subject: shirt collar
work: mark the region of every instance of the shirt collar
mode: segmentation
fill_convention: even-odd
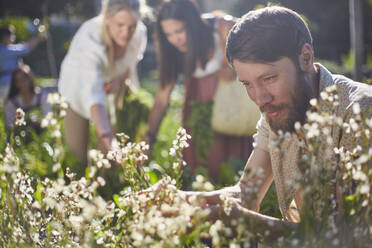
[[[320,75],[319,88],[319,93],[323,91],[328,87],[333,85],[334,84],[333,79],[331,72],[328,71],[324,66],[319,63],[315,63],[315,65],[319,70]]]

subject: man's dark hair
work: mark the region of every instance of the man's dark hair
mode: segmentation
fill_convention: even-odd
[[[11,36],[14,31],[14,28],[11,26],[1,26],[0,29],[0,42],[1,42],[5,41],[3,40]]]
[[[234,59],[244,62],[273,62],[278,60],[282,57],[289,57],[296,65],[298,62],[298,57],[304,44],[307,43],[312,46],[312,38],[307,25],[300,15],[293,11],[287,8],[278,6],[272,6],[248,12],[236,23],[230,32],[227,40],[226,49],[226,55],[231,65]]]

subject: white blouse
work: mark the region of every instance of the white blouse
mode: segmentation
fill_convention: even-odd
[[[218,32],[214,32],[214,42],[215,46],[214,53],[212,57],[206,64],[205,68],[203,69],[199,67],[196,68],[193,74],[194,78],[201,78],[214,73],[221,69],[224,61],[224,55],[222,51],[220,40]]]
[[[106,52],[106,48],[101,39],[101,28],[104,16],[100,15],[85,22],[79,29],[74,36],[67,54],[62,62],[60,76],[58,86],[60,94],[66,99],[72,109],[86,119],[90,119],[90,109],[92,105],[99,104],[106,106],[106,95],[103,89],[104,82],[108,82],[120,75],[124,73],[129,69],[130,73],[130,80],[126,80],[129,87],[135,90],[139,85],[136,68],[138,62],[142,59],[147,43],[147,33],[146,26],[139,20],[135,32],[128,44],[125,55],[120,59],[115,61],[115,70],[109,68]]]

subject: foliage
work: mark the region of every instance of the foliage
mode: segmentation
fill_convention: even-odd
[[[231,158],[226,162],[221,164],[219,172],[219,178],[217,183],[215,184],[215,188],[218,189],[228,186],[235,185],[239,180],[243,172],[246,162],[236,158]],[[279,208],[276,193],[275,185],[273,182],[261,203],[260,209],[260,213],[279,218],[281,218],[281,214]],[[207,171],[205,175],[208,175]]]
[[[144,135],[148,117],[149,111],[153,103],[152,96],[145,90],[141,89],[137,92],[134,92],[127,90],[122,97],[122,102],[121,106],[116,108],[116,116],[117,120],[116,131],[119,133],[123,132],[130,137],[131,137],[131,141],[138,141],[140,137]],[[132,113],[136,113],[135,115]]]
[[[197,152],[198,158],[202,163],[205,163],[207,159],[209,150],[214,144],[214,135],[213,131],[211,127],[211,122],[213,101],[205,103],[198,101],[193,100],[189,103],[191,107],[192,111],[190,115],[188,120],[186,120],[186,125],[191,128],[191,134],[193,138],[193,143],[195,144],[195,148]]]
[[[350,71],[354,68],[355,62],[355,54],[350,50],[348,54],[347,55],[343,55],[341,58],[343,66],[345,69]]]
[[[372,108],[361,111],[361,107],[357,103],[352,106],[353,117],[348,120],[343,120],[336,116],[332,115],[339,104],[336,87],[328,87],[320,96],[326,105],[325,109],[320,109],[317,101],[312,100],[313,109],[307,113],[308,121],[302,127],[298,125],[296,129],[299,136],[303,141],[302,146],[304,153],[300,160],[300,168],[303,175],[298,182],[303,191],[303,206],[301,210],[301,221],[298,232],[291,241],[302,247],[319,247],[323,246],[332,247],[367,247],[371,244],[372,236],[372,207],[371,196],[372,190],[371,181],[372,171],[371,167],[372,153],[371,133],[372,129]],[[338,126],[344,129],[344,132],[354,138],[352,147],[332,147],[331,142],[331,131],[333,126]],[[318,239],[312,239],[315,235]],[[344,207],[344,211],[339,210]]]
[[[23,42],[27,40],[31,37],[31,33],[27,28],[29,24],[30,26],[30,19],[26,17],[14,16],[8,16],[3,19],[0,19],[0,26],[5,25],[10,25],[14,27],[15,29],[16,41],[19,42]]]
[[[38,175],[42,171],[32,171],[31,160],[22,157],[19,149],[27,150],[10,141],[0,155],[0,243],[6,247],[180,247],[206,247],[206,238],[213,247],[231,247],[250,246],[253,236],[249,224],[238,219],[229,226],[220,220],[206,220],[209,213],[201,198],[196,197],[186,198],[176,190],[183,185],[182,176],[184,168],[181,152],[188,144],[190,137],[183,128],[177,131],[176,137],[164,154],[170,166],[146,164],[148,146],[144,143],[129,142],[129,137],[123,134],[118,134],[119,145],[106,156],[95,150],[90,151],[91,165],[80,179],[66,166],[62,165],[65,156],[60,121],[64,114],[65,105],[57,95],[52,95],[49,100],[53,103],[53,111],[42,122],[49,136],[48,149],[45,145],[39,151],[46,150],[49,157],[46,161],[54,173],[43,177]],[[372,160],[371,148],[372,109],[362,112],[358,104],[352,107],[355,116],[346,122],[332,115],[333,109],[338,104],[334,89],[330,88],[320,96],[327,103],[328,109],[319,109],[316,101],[312,101],[313,110],[308,113],[308,121],[304,126],[296,125],[297,134],[302,137],[304,154],[301,158],[300,168],[303,174],[297,185],[303,188],[303,205],[299,227],[287,239],[282,237],[269,246],[274,247],[368,247],[372,240],[371,218],[372,204],[371,200]],[[127,187],[121,192],[106,200],[98,194],[99,188],[105,185],[106,181],[102,176],[112,165],[116,166],[127,182]],[[330,127],[338,125],[361,142],[350,148],[334,148],[327,145],[331,136]],[[207,191],[216,188],[205,177],[198,175],[192,185],[195,190]],[[231,198],[222,197],[223,212],[228,216],[231,210]],[[233,169],[231,175],[242,168],[236,160],[231,168],[224,166],[225,170]],[[24,125],[24,117],[20,110],[16,120],[17,125]],[[336,202],[341,199],[345,210],[340,216]],[[336,184],[344,195],[338,199],[334,193]],[[278,211],[263,203],[262,212]],[[288,138],[288,134],[280,133],[278,143]],[[31,155],[37,156],[37,151],[33,150]],[[273,185],[270,190],[274,196]]]
[[[198,207],[192,207],[174,194],[174,188],[169,187],[158,194],[150,191],[137,194],[144,188],[150,187],[150,179],[142,163],[148,158],[143,153],[149,146],[143,143],[136,144],[128,141],[129,137],[123,134],[118,135],[119,145],[118,149],[110,152],[107,157],[120,166],[130,186],[122,195],[113,196],[114,201],[107,202],[97,195],[97,189],[105,184],[105,180],[98,175],[100,170],[111,166],[109,161],[100,152],[92,150],[89,155],[94,160],[94,165],[88,168],[86,176],[76,181],[75,176],[68,168],[54,180],[48,178],[41,180],[31,177],[24,168],[22,161],[18,159],[10,143],[0,161],[0,170],[1,204],[0,239],[2,244],[6,246],[21,246],[25,247],[50,246],[64,247],[69,246],[99,246],[105,244],[105,247],[126,247],[130,246],[143,247],[162,247],[166,245],[173,247],[199,243],[197,234],[205,230],[211,224],[203,221],[203,211],[194,212]],[[172,168],[177,180],[181,173],[183,161],[180,155],[183,148],[187,146],[188,136],[182,128],[177,134],[177,138],[169,152],[174,157],[175,161]],[[16,125],[25,125],[21,109],[16,121]],[[47,117],[45,122],[53,129],[53,125],[59,123],[52,121],[52,117]],[[170,216],[166,218],[162,215],[171,215],[175,212],[182,211],[183,215]],[[172,185],[175,180],[165,178],[164,181]],[[188,229],[195,225],[197,231],[189,232]],[[58,141],[56,147],[50,147],[54,151],[58,146]]]
[[[55,14],[65,13],[69,15],[80,16],[87,18],[91,17],[95,14],[95,10],[94,1],[88,0],[69,0],[61,1],[39,0],[28,1],[16,0],[11,1],[7,1],[5,7],[0,11],[0,15],[6,15],[13,14],[25,16],[32,18],[41,18],[45,12],[45,10],[50,14],[57,13]]]

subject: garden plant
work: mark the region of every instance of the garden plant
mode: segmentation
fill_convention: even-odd
[[[53,110],[41,121],[45,131],[41,147],[22,146],[22,135],[11,134],[0,156],[0,242],[3,247],[209,247],[250,247],[257,241],[268,247],[370,247],[372,239],[372,186],[372,140],[372,110],[362,113],[358,105],[353,106],[355,117],[347,123],[337,117],[329,114],[338,103],[338,97],[333,88],[329,88],[320,95],[323,100],[328,102],[328,109],[318,109],[317,101],[312,100],[312,109],[308,111],[308,120],[303,126],[296,124],[296,131],[303,141],[303,154],[299,166],[303,175],[298,181],[298,187],[302,187],[304,203],[301,212],[301,221],[296,230],[270,244],[266,244],[262,239],[251,234],[245,226],[249,224],[237,218],[228,226],[219,219],[210,222],[206,218],[209,212],[208,207],[200,207],[200,199],[183,199],[177,192],[177,188],[184,187],[183,172],[187,166],[182,158],[182,150],[187,147],[191,137],[180,127],[171,145],[163,156],[167,158],[167,165],[148,163],[146,152],[148,145],[143,142],[135,143],[124,133],[117,134],[118,147],[105,155],[96,150],[90,150],[91,164],[82,175],[72,171],[68,164],[75,162],[66,158],[61,122],[67,106],[58,94],[50,94],[49,99]],[[327,143],[331,134],[331,126],[335,123],[353,134],[355,138],[362,141],[351,150],[333,147],[329,149]],[[106,186],[105,172],[113,166],[117,167],[126,183],[121,192],[108,197],[102,197],[99,193],[99,188]],[[196,190],[213,190],[215,186],[199,174],[191,185]],[[330,193],[336,187],[340,187],[342,194],[343,211],[340,215],[335,195]],[[18,128],[26,128],[23,111],[19,108],[14,124]],[[35,158],[45,151],[48,159],[34,165],[29,157]],[[223,199],[224,215],[229,216],[231,199]],[[290,133],[281,133],[275,145],[279,145],[282,140],[289,138]],[[146,190],[156,183],[166,185],[160,190]],[[31,153],[25,149],[31,149]]]

